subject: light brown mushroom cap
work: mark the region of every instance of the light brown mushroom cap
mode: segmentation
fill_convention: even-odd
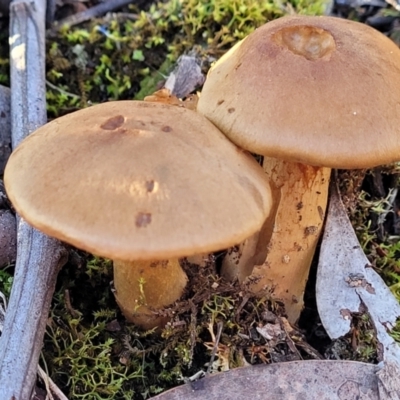
[[[224,55],[210,70],[198,104],[198,110],[208,118],[238,145],[253,152],[290,161],[319,166],[342,168],[363,168],[400,160],[400,51],[392,41],[374,29],[363,24],[332,17],[289,16],[281,18],[266,24],[255,31]]]
[[[240,242],[258,230],[269,213],[271,198],[269,186],[262,170],[252,158],[234,145],[207,119],[193,111],[172,105],[130,101],[121,101],[101,104],[59,118],[43,126],[31,135],[12,153],[5,170],[5,186],[10,199],[19,214],[31,224],[45,233],[92,253],[115,259],[130,260],[163,259],[219,250]]]

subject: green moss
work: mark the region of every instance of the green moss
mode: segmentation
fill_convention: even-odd
[[[376,335],[373,323],[372,323],[368,314],[360,312],[352,314],[352,326],[350,332],[345,336],[333,341],[326,350],[325,355],[326,359],[337,359],[348,360],[372,363],[377,363],[379,358]]]
[[[56,323],[53,318],[48,325],[47,334],[51,340],[47,340],[47,348],[52,345],[53,352],[50,363],[52,371],[56,371],[54,377],[58,382],[63,381],[65,386],[69,388],[69,397],[73,399],[131,399],[135,391],[131,387],[134,380],[141,377],[141,365],[127,366],[113,361],[116,355],[112,353],[115,340],[105,333],[107,318],[96,317],[94,323],[86,327],[81,318],[68,317],[63,319],[64,324],[62,328],[58,325],[60,320]]]
[[[68,266],[61,272],[59,281],[61,284],[54,297],[54,301],[47,327],[43,355],[46,369],[53,378],[68,394],[70,399],[131,399],[133,395],[132,382],[142,377],[142,366],[140,362],[128,366],[118,362],[118,355],[114,350],[116,340],[108,324],[116,318],[116,306],[109,300],[113,300],[109,288],[109,283],[112,277],[111,263],[107,260],[92,257],[87,259],[77,255],[79,262]],[[81,262],[85,262],[86,266],[82,268]]]
[[[4,269],[0,269],[0,292],[1,292],[7,297],[5,298],[9,298],[13,281],[13,273],[6,268],[2,268]]]
[[[394,213],[393,206],[388,200],[391,194],[391,190],[386,198],[371,199],[370,195],[365,192],[361,192],[359,198],[356,209],[351,213],[351,217],[354,228],[364,251],[373,265],[385,279],[389,286],[400,301],[400,292],[399,288],[400,276],[400,237],[386,232],[383,225],[376,222],[381,215],[389,216]]]
[[[77,262],[64,268],[59,277],[59,282],[48,324],[43,353],[43,360],[52,379],[72,399],[144,399],[182,383],[188,378],[200,371],[217,371],[240,366],[246,363],[256,364],[278,359],[292,359],[299,356],[302,343],[301,335],[298,331],[288,332],[284,329],[276,328],[280,332],[273,341],[267,341],[256,329],[266,324],[266,314],[273,310],[279,317],[283,310],[279,304],[272,301],[268,293],[258,298],[248,293],[246,288],[224,282],[215,275],[213,264],[203,268],[199,274],[199,267],[187,263],[183,264],[190,282],[186,290],[185,299],[165,310],[171,317],[171,323],[159,334],[139,331],[135,326],[126,324],[116,305],[109,284],[112,278],[110,261],[90,257],[80,254]],[[212,366],[208,366],[214,350],[216,355]],[[277,319],[275,327],[280,327],[284,320]],[[295,346],[299,346],[297,353],[292,353]],[[221,339],[217,339],[219,329]]]
[[[385,182],[384,186],[387,191],[387,195],[383,198],[375,196],[364,190],[359,193],[357,200],[349,210],[352,223],[361,245],[371,264],[385,281],[399,302],[400,302],[400,234],[393,234],[396,211],[395,207],[396,203],[394,190],[399,187],[400,167],[400,163],[394,163],[369,172],[370,178],[375,174],[380,174],[382,182]],[[398,323],[391,335],[400,343],[400,325]]]
[[[306,0],[288,2],[256,0],[171,0],[163,2],[155,2],[145,11],[140,11],[132,7],[132,14],[109,21],[97,20],[79,27],[63,27],[59,32],[48,39],[47,78],[50,83],[61,90],[49,89],[48,99],[50,116],[58,116],[79,107],[112,99],[141,99],[155,90],[162,82],[179,56],[193,50],[207,63],[219,57],[231,46],[261,25],[290,11],[308,14],[317,14],[323,12],[325,2]],[[65,95],[66,91],[78,97]]]
[[[2,24],[0,21],[0,44],[1,42],[0,51],[0,84],[9,87],[10,85],[10,81],[9,70],[10,66],[9,59],[9,40],[8,36],[9,32],[9,27],[3,22]]]

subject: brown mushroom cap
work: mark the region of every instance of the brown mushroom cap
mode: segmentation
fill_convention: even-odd
[[[9,197],[19,214],[35,227],[47,234],[90,252],[114,259],[127,260],[166,259],[219,250],[240,242],[259,229],[269,212],[271,202],[269,185],[263,171],[251,157],[241,151],[204,117],[190,110],[170,105],[132,101],[121,101],[101,104],[59,118],[43,126],[27,138],[13,153],[6,167],[5,184]]]
[[[238,145],[253,152],[290,161],[319,166],[343,168],[363,168],[400,160],[400,51],[392,41],[377,31],[363,24],[332,17],[289,16],[278,19],[262,26],[225,54],[210,70],[198,104],[198,110],[208,118]]]

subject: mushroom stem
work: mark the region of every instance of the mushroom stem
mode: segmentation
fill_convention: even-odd
[[[327,201],[331,168],[317,167],[265,157],[263,167],[270,180],[281,190],[281,198],[278,207],[272,237],[268,247],[268,254],[264,263],[255,267],[251,276],[259,278],[249,285],[252,291],[257,292],[268,286],[274,288],[274,296],[284,302],[289,321],[293,323],[297,321],[303,306],[303,296],[312,260],[323,224]]]
[[[187,278],[186,274],[182,269],[178,260],[173,258],[173,260],[153,261],[114,261],[114,283],[116,300],[124,315],[128,321],[133,323],[146,330],[156,327],[161,327],[168,322],[168,317],[155,315],[154,310],[159,310],[170,305],[181,297],[187,282]]]
[[[228,249],[227,253],[222,262],[221,271],[221,275],[226,279],[230,281],[235,281],[237,278],[239,282],[243,282],[245,278],[251,274],[256,263],[255,259],[257,245],[259,241],[260,232],[257,232],[241,243]]]
[[[238,280],[239,282],[243,282],[252,272],[255,266],[263,263],[267,257],[268,249],[268,243],[270,242],[273,232],[277,210],[280,203],[280,197],[281,195],[280,188],[275,187],[271,181],[270,183],[271,187],[272,203],[270,213],[260,230],[241,243],[230,248],[222,261],[221,274],[224,278],[230,281]]]

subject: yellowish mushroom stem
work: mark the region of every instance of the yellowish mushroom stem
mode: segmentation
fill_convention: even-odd
[[[158,316],[154,312],[170,305],[181,297],[188,280],[186,274],[182,269],[178,260],[167,260],[163,261],[135,261],[131,262],[121,261],[114,261],[114,278],[115,298],[122,312],[127,320],[146,330],[156,327],[163,327],[168,321],[168,317]]]
[[[236,279],[240,282],[243,282],[245,278],[251,274],[256,263],[255,259],[257,245],[259,241],[259,232],[257,232],[243,242],[233,247],[229,248],[222,262],[221,271],[221,275],[226,279],[230,281],[235,281]]]
[[[274,228],[268,248],[267,258],[263,264],[255,267],[251,276],[259,278],[249,286],[253,292],[257,292],[266,287],[274,288],[274,297],[283,300],[290,322],[295,323],[298,319],[304,303],[303,296],[311,264],[323,224],[327,201],[331,168],[315,167],[297,163],[293,163],[265,157],[263,167],[270,180],[281,190],[281,196],[275,220]]]
[[[267,245],[271,239],[277,210],[280,200],[280,190],[271,186],[271,191],[273,202],[270,213],[263,225],[260,231],[257,232],[243,242],[229,249],[222,262],[221,271],[221,275],[226,279],[232,281],[237,280],[241,282],[252,273],[255,265],[262,264],[266,258],[268,249]]]
[[[315,167],[264,157],[263,167],[271,182],[275,212],[271,212],[262,229],[242,243],[230,249],[222,264],[221,274],[228,280],[238,279],[241,283],[249,276],[255,278],[248,282],[250,290],[256,293],[268,287],[274,289],[274,296],[284,302],[289,319],[292,323],[296,322],[303,307],[303,296],[311,264],[323,223],[328,194],[330,172],[330,168]]]

